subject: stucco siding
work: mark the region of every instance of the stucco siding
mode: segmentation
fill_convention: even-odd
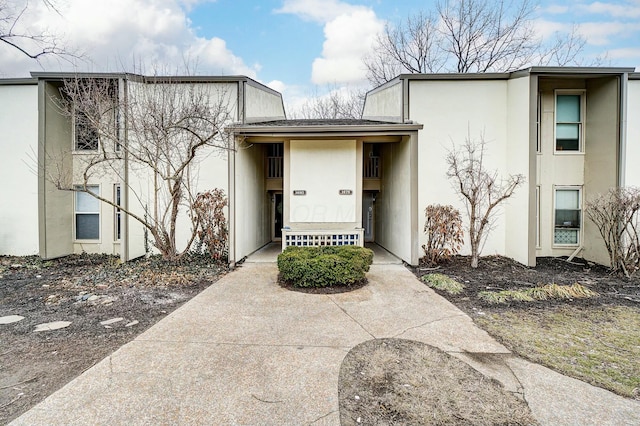
[[[39,230],[40,256],[46,259],[64,256],[73,253],[73,217],[74,209],[73,192],[57,190],[54,180],[61,177],[65,179],[64,184],[69,185],[72,178],[71,172],[72,168],[71,139],[72,135],[70,119],[59,112],[58,106],[54,103],[54,99],[60,96],[58,88],[52,84],[42,81],[39,84],[39,108],[42,112],[39,119],[38,171],[39,217]],[[61,176],[60,171],[66,172]]]
[[[591,200],[594,196],[604,193],[618,184],[618,145],[619,123],[618,119],[619,103],[619,82],[617,78],[600,78],[587,80],[587,91],[588,101],[586,114],[585,143],[585,172],[584,193],[585,201]],[[609,257],[604,243],[596,226],[585,214],[584,221],[584,257],[601,264],[609,265]]]
[[[367,94],[362,116],[365,119],[380,120],[398,122],[402,122],[402,111],[403,107],[402,102],[402,95],[403,85],[401,79],[397,83],[381,89],[376,90]]]
[[[424,209],[431,204],[450,204],[461,211],[466,228],[465,206],[447,175],[448,166],[446,160],[449,151],[454,148],[460,150],[468,137],[477,142],[482,137],[486,143],[485,164],[487,170],[497,170],[502,174],[509,170],[515,171],[519,168],[510,169],[506,164],[510,161],[508,157],[507,104],[508,87],[506,80],[440,81],[417,80],[409,81],[410,103],[410,119],[424,125],[424,129],[419,131],[418,156],[418,209],[420,230],[424,222]],[[505,254],[505,217],[504,208],[500,208],[496,220],[494,229],[489,235],[482,254]],[[469,254],[468,236],[465,229],[465,245],[460,253]],[[426,244],[426,236],[421,232],[419,246]]]
[[[376,242],[409,264],[417,264],[417,258],[413,249],[413,244],[417,230],[414,223],[415,214],[412,210],[415,184],[415,177],[412,171],[412,140],[409,136],[399,143],[391,143],[382,145],[381,152],[383,174],[382,175],[381,189],[376,199],[376,217],[375,228]]]
[[[249,84],[245,84],[246,122],[250,122],[282,119],[286,118],[283,104],[282,96]]]
[[[529,231],[535,227],[535,209],[530,210],[532,196],[535,203],[535,178],[531,176],[531,161],[535,162],[535,141],[530,141],[532,123],[531,118],[531,98],[534,97],[534,106],[536,94],[530,94],[531,77],[522,77],[515,79],[508,80],[507,136],[506,151],[507,158],[505,172],[508,176],[521,174],[525,177],[525,181],[505,203],[504,207],[505,225],[505,255],[525,264],[533,266],[535,262],[535,234]],[[531,241],[532,236],[534,240],[532,245]]]
[[[293,229],[352,229],[360,226],[361,218],[358,203],[359,194],[357,188],[358,159],[355,140],[291,140],[290,145],[290,178],[289,211],[285,218],[285,225],[289,225]],[[341,195],[339,190],[350,190],[351,194]],[[294,191],[306,191],[304,195],[293,195]]]
[[[36,172],[37,167],[38,115],[38,86],[34,85],[0,85],[0,156],[2,163],[0,170],[0,194],[3,201],[0,204],[0,255],[36,255],[39,249],[38,234],[38,181]]]
[[[640,168],[638,165],[640,158],[640,79],[638,80],[629,80],[627,90],[627,103],[626,128],[626,147],[625,163],[624,172],[625,170],[624,181],[626,186],[633,186],[640,187]]]
[[[240,143],[235,154],[235,187],[234,191],[235,209],[235,260],[237,261],[248,255],[270,241],[270,204],[265,187],[264,154],[264,146],[260,144],[248,144]]]

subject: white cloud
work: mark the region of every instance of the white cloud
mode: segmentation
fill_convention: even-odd
[[[602,15],[608,15],[617,18],[640,18],[640,5],[637,1],[635,2],[613,3],[595,2],[588,4],[581,4],[577,5],[578,10],[589,14]]]
[[[363,6],[349,4],[339,0],[284,0],[283,6],[273,12],[278,13],[283,13],[296,15],[303,19],[322,23],[326,23],[338,17],[338,16],[369,9]]]
[[[569,9],[569,7],[564,5],[551,5],[545,8],[541,11],[551,14],[562,14],[566,13]]]
[[[279,91],[277,92],[284,93],[287,89],[287,85],[283,82],[279,80],[273,80],[264,84],[274,90]]]
[[[627,64],[634,60],[636,63],[640,63],[640,48],[635,48],[631,47],[629,48],[624,48],[612,49],[608,51],[608,56],[612,59],[619,59],[626,60]]]
[[[341,15],[326,24],[324,28],[325,39],[321,57],[314,60],[312,68],[312,83],[317,84],[354,82],[366,79],[366,70],[363,65],[363,57],[371,51],[376,35],[384,29],[384,23],[378,19],[372,10],[359,10],[350,13]]]
[[[613,38],[620,37],[624,37],[630,34],[638,33],[638,23],[608,22],[586,22],[580,24],[578,31],[587,41],[590,45],[604,46],[610,44]]]
[[[40,2],[31,2],[29,8],[20,23],[23,27],[35,32],[44,31],[60,35],[66,46],[72,46],[84,52],[89,60],[77,62],[77,69],[103,71],[139,71],[140,64],[152,67],[174,71],[183,63],[193,68],[197,63],[196,72],[212,74],[244,74],[256,78],[256,68],[248,66],[226,46],[226,42],[218,37],[209,39],[197,36],[186,13],[186,9],[210,0],[117,0],[103,1],[65,0],[57,3],[59,14],[47,8]],[[6,75],[26,75],[30,71],[38,68],[37,64],[6,48],[2,48],[3,59],[0,71]],[[41,65],[49,71],[74,69],[69,64],[56,58],[49,58],[41,61]]]

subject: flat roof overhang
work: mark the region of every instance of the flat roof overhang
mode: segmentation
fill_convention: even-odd
[[[257,125],[240,125],[227,127],[227,131],[237,136],[243,136],[248,140],[258,142],[263,141],[265,142],[286,139],[372,139],[378,141],[399,141],[404,136],[408,136],[424,128],[422,124],[409,123],[405,124],[395,123],[365,124],[332,124],[324,125],[320,124],[306,125],[270,125],[266,123],[261,123]]]

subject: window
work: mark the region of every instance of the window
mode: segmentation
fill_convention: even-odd
[[[579,245],[581,222],[581,195],[579,189],[556,189],[555,194],[555,211],[554,234],[554,245]]]
[[[74,116],[74,133],[75,143],[74,147],[76,151],[94,151],[98,150],[98,141],[99,141],[97,129],[90,123],[90,121],[84,112],[76,110]]]
[[[86,192],[75,192],[75,240],[98,240],[100,237],[99,227],[100,229],[100,201]],[[88,185],[87,190],[99,195],[99,186],[95,185]],[[76,187],[79,189],[82,187]]]
[[[120,241],[121,237],[121,209],[118,207],[114,207],[114,241]],[[117,206],[121,206],[121,188],[119,184],[114,184],[114,201]]]
[[[582,95],[574,93],[572,94],[556,94],[556,122],[555,127],[556,151],[581,151],[582,139]]]

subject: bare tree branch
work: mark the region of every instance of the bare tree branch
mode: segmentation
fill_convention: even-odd
[[[366,92],[362,90],[355,89],[351,90],[342,90],[336,87],[332,87],[326,95],[320,95],[316,92],[315,96],[307,101],[300,107],[299,111],[294,111],[292,115],[297,118],[310,119],[357,119],[361,118]]]
[[[54,55],[67,60],[82,58],[83,55],[64,46],[59,37],[45,30],[38,32],[32,31],[26,23],[24,18],[30,7],[29,2],[23,2],[4,0],[0,0],[0,42],[5,45],[18,51],[25,56],[34,60],[38,60],[45,56]],[[53,0],[39,0],[49,9],[60,15],[60,11]]]
[[[191,213],[196,197],[194,168],[205,155],[213,150],[228,150],[232,147],[223,129],[231,120],[232,98],[227,91],[215,85],[199,85],[166,79],[131,85],[122,97],[117,79],[95,78],[75,78],[66,80],[56,101],[61,113],[69,117],[75,125],[76,140],[86,144],[91,149],[73,157],[74,173],[70,176],[64,167],[54,167],[58,174],[50,177],[58,189],[86,193],[109,205],[117,207],[125,214],[140,222],[151,234],[154,246],[168,259],[180,258],[190,247],[198,230],[199,218]],[[143,215],[128,206],[116,206],[115,201],[90,191],[90,185],[105,175],[115,175],[124,184],[123,167],[125,157],[133,173],[148,177],[152,187],[151,194],[140,194],[135,187],[127,187],[144,206],[147,198],[152,207]],[[177,224],[181,209],[185,207],[192,222],[192,233],[187,239],[187,247],[177,247]],[[120,131],[126,127],[127,139]]]
[[[589,63],[580,58],[586,42],[575,25],[568,34],[557,32],[551,41],[546,41],[537,35],[534,26],[536,4],[531,0],[440,0],[436,5],[436,14],[420,12],[395,26],[388,25],[375,42],[373,53],[364,59],[369,81],[377,86],[402,73],[431,73],[440,71],[463,73],[507,72],[533,65],[593,65],[604,61],[599,57]]]
[[[511,197],[519,186],[525,183],[525,178],[523,174],[510,175],[506,178],[500,178],[497,171],[489,171],[484,163],[487,142],[486,142],[482,133],[478,140],[472,140],[469,133],[460,151],[453,147],[447,154],[446,161],[449,167],[447,173],[465,205],[468,219],[468,232],[471,249],[471,266],[476,268],[485,241],[495,225],[497,212],[496,208],[506,200]]]

